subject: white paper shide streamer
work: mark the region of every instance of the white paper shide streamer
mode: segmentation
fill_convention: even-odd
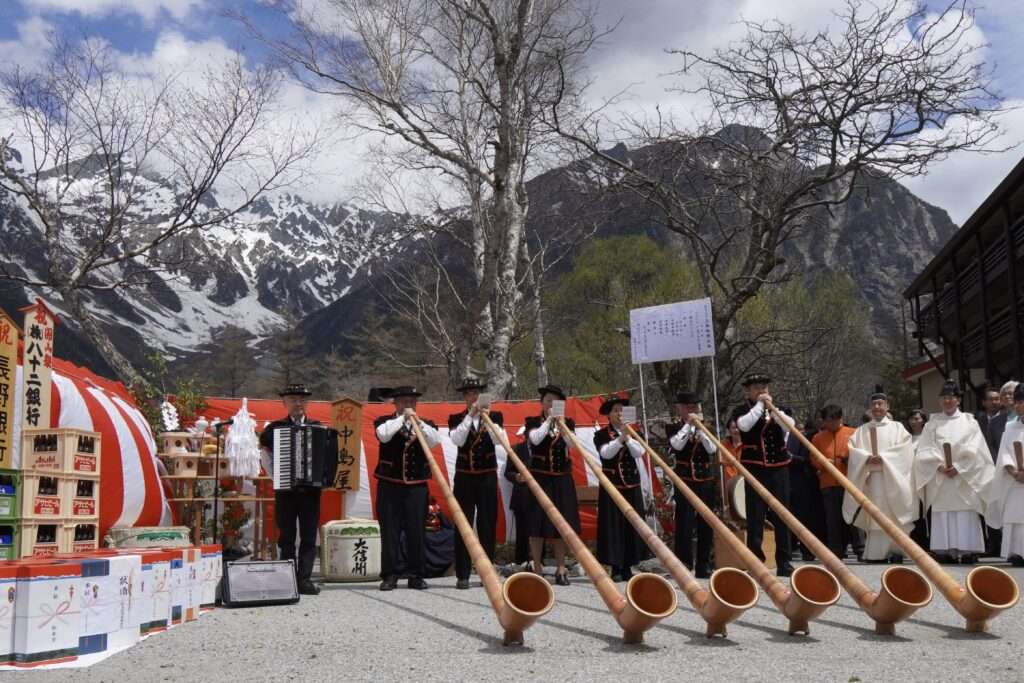
[[[235,477],[254,478],[260,475],[260,449],[256,431],[256,423],[248,411],[247,399],[243,399],[240,410],[234,415],[232,424],[225,441],[224,455],[228,461],[229,475]]]

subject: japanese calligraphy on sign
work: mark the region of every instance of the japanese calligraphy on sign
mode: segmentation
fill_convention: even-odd
[[[335,478],[335,488],[345,491],[358,491],[360,480],[361,440],[360,432],[362,416],[362,403],[349,398],[342,398],[332,403],[332,425],[338,432],[338,465]]]
[[[711,302],[709,298],[630,310],[630,331],[632,358],[633,364],[708,356],[714,356],[715,349]]]
[[[50,428],[50,419],[54,331],[57,319],[41,299],[37,299],[36,304],[20,309],[25,315],[23,330],[24,334],[22,413],[22,425],[26,428]]]
[[[18,398],[16,381],[17,369],[17,348],[19,331],[14,321],[0,309],[0,468],[9,469],[13,468],[14,451],[16,447],[15,440],[15,402]]]
[[[366,576],[367,572],[367,543],[365,539],[361,538],[355,542],[353,547],[352,564],[352,573],[357,575]]]

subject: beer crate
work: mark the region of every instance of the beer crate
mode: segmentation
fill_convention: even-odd
[[[62,507],[67,517],[75,519],[84,518],[95,518],[99,513],[99,489],[100,483],[98,477],[83,475],[74,475],[61,482]]]
[[[5,522],[0,521],[0,560],[12,560],[20,558],[21,549],[19,543],[20,538],[19,527],[15,520],[9,520]]]
[[[22,438],[21,469],[27,472],[99,475],[101,462],[101,435],[96,432],[64,428],[56,429],[27,429],[23,431]]]
[[[21,558],[47,558],[62,552],[67,545],[66,538],[67,530],[63,519],[23,522],[20,530]]]
[[[64,491],[67,485],[64,475],[56,473],[52,474],[38,474],[26,472],[22,475],[23,487],[21,506],[21,516],[24,521],[40,521],[54,519],[58,519],[69,516],[64,501]]]
[[[20,471],[0,469],[0,524],[7,520],[17,520],[21,514],[22,477]]]
[[[98,518],[94,517],[90,519],[74,519],[64,520],[61,553],[83,553],[98,550]]]

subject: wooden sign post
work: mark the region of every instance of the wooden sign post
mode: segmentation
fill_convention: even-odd
[[[35,304],[18,310],[25,314],[23,329],[24,335],[22,414],[22,427],[32,429],[39,428],[48,429],[51,423],[52,360],[53,354],[54,330],[58,322],[57,318],[41,299],[37,299]]]
[[[345,491],[358,491],[360,483],[362,403],[347,396],[332,402],[332,425],[338,432],[338,467],[335,478],[334,487],[341,492],[341,514],[339,519],[345,519]]]
[[[15,401],[19,399],[16,381],[17,375],[17,356],[19,333],[18,326],[4,311],[0,310],[0,469],[10,469],[14,467],[14,453],[17,446],[15,438]]]

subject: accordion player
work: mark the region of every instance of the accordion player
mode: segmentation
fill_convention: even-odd
[[[325,488],[333,486],[338,462],[338,433],[335,429],[313,424],[304,424],[279,427],[273,432],[273,489],[278,490],[289,490],[299,487]]]

